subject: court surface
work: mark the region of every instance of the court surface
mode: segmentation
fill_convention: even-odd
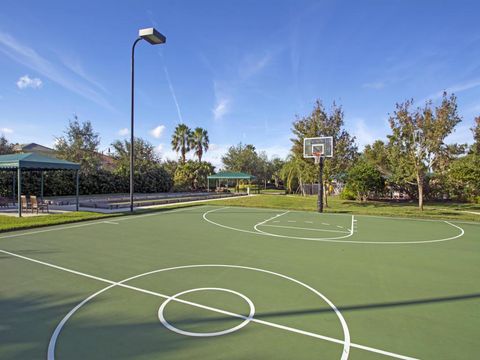
[[[480,224],[449,221],[403,219],[233,207],[194,206],[180,209],[10,233],[0,234],[0,359],[355,359],[477,359],[480,352]]]

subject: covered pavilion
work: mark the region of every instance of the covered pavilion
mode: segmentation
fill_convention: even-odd
[[[64,160],[46,156],[35,153],[18,153],[16,154],[0,155],[0,171],[16,171],[18,215],[17,216],[22,217],[22,208],[20,199],[22,191],[22,171],[41,171],[41,197],[43,200],[44,178],[44,172],[52,170],[71,170],[75,171],[76,187],[76,212],[79,208],[79,176],[80,164]]]

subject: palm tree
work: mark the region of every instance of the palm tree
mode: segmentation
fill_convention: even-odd
[[[190,149],[191,140],[192,134],[191,129],[187,125],[183,124],[176,125],[176,127],[172,136],[172,142],[171,140],[172,149],[178,153],[179,151],[181,154],[181,159],[184,164],[186,160],[186,154]]]
[[[204,128],[197,127],[192,134],[191,140],[190,147],[194,151],[198,158],[198,161],[201,162],[203,154],[203,153],[207,151],[209,147],[209,139],[207,130],[203,129]]]

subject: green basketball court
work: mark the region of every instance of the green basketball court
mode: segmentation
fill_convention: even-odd
[[[406,219],[233,207],[194,206],[171,210],[4,234],[0,235],[0,359],[7,359],[377,359],[475,359],[480,352],[478,333],[480,325],[480,225],[468,222]]]

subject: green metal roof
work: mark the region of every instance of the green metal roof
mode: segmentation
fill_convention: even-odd
[[[19,153],[17,154],[0,155],[0,169],[19,169],[17,168],[36,170],[75,170],[80,169],[80,164],[79,164],[64,160],[46,156],[35,153]]]
[[[245,179],[250,180],[255,178],[256,177],[249,174],[248,174],[240,172],[233,172],[223,171],[225,172],[220,172],[214,175],[212,175],[208,176],[208,179],[233,179],[231,180],[240,179]]]

